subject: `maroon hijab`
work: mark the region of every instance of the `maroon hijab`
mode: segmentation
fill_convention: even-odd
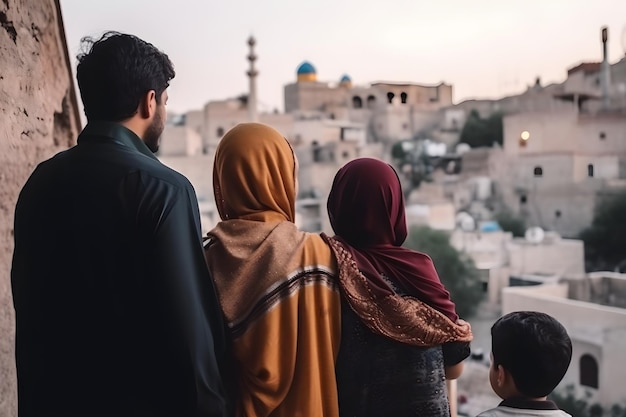
[[[409,295],[413,296],[441,312],[455,322],[459,319],[449,293],[441,282],[431,259],[428,255],[402,247],[408,233],[405,214],[404,199],[398,176],[391,166],[377,159],[361,158],[348,163],[338,171],[334,179],[327,206],[331,224],[336,235],[335,239],[339,240],[352,255],[359,269],[370,282],[373,291],[382,297],[394,292],[380,274],[386,277]]]

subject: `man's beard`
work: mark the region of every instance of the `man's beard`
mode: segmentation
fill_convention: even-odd
[[[162,119],[161,113],[157,111],[151,123],[148,127],[145,133],[143,138],[144,142],[149,149],[154,153],[155,153],[159,150],[160,138],[164,128],[163,117]]]

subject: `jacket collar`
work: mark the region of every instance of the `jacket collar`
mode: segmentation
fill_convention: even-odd
[[[525,409],[540,410],[559,410],[555,403],[549,400],[537,401],[539,400],[530,400],[525,398],[519,397],[514,398],[510,398],[503,401],[498,405],[505,406],[513,408]]]
[[[102,121],[97,121],[88,123],[78,137],[78,143],[87,143],[95,141],[98,138],[105,138],[111,141],[133,149],[155,160],[159,160],[156,157],[145,144],[134,132],[118,123]]]

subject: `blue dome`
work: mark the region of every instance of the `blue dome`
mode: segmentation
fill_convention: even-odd
[[[316,71],[313,65],[307,61],[305,61],[298,67],[297,71],[297,75],[306,74],[316,74]]]
[[[501,231],[502,230],[498,222],[494,221],[485,221],[480,224],[480,232],[486,232],[484,233]]]
[[[344,83],[342,82],[351,82],[351,78],[346,74],[345,74],[341,77],[340,82]]]

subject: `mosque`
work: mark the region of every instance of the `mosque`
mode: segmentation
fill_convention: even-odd
[[[193,154],[199,152],[210,153],[226,131],[238,123],[246,121],[259,121],[273,126],[294,143],[322,144],[333,140],[342,141],[346,136],[361,137],[367,143],[391,144],[403,140],[429,135],[446,143],[455,143],[463,123],[462,118],[445,117],[444,110],[452,105],[452,86],[443,82],[436,85],[424,85],[415,83],[375,82],[365,85],[355,85],[349,75],[344,74],[335,81],[319,81],[313,64],[306,60],[297,67],[295,81],[284,86],[284,98],[285,112],[258,113],[256,81],[259,74],[255,67],[256,55],[254,51],[256,40],[250,36],[248,40],[249,51],[247,58],[249,62],[249,90],[247,94],[224,100],[209,101],[202,109],[188,112],[181,117],[174,118],[174,124],[164,135],[172,138],[163,142],[163,155]],[[340,133],[331,138],[325,127]],[[457,131],[456,135],[438,135],[447,131]]]

